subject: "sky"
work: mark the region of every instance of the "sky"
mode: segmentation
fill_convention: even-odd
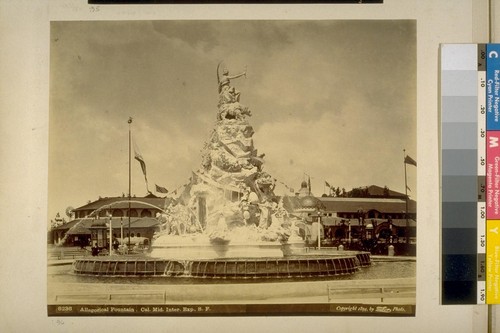
[[[249,120],[254,129],[254,144],[259,153],[265,153],[264,170],[277,179],[276,195],[290,194],[282,183],[298,191],[301,182],[310,175],[313,195],[325,194],[325,183],[348,190],[359,186],[377,185],[404,193],[405,173],[403,148],[416,161],[416,23],[410,20],[206,21],[185,21],[68,21],[51,23],[50,69],[48,218],[52,220],[58,211],[64,217],[66,206],[79,207],[102,196],[120,196],[128,191],[128,118],[132,117],[131,134],[145,161],[150,191],[157,184],[173,191],[187,183],[192,172],[201,166],[201,151],[216,121],[218,96],[216,68],[219,62],[234,75],[246,70],[248,75],[230,82],[242,93],[240,102],[253,112]],[[140,164],[132,158],[132,195],[142,196],[147,193]],[[415,199],[417,194],[415,166],[407,166],[408,194]]]

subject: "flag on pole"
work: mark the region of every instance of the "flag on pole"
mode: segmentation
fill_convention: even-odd
[[[147,182],[146,168],[146,165],[144,160],[142,156],[136,150],[135,153],[135,159],[138,160],[141,166],[144,176]]]
[[[140,163],[142,171],[144,175],[146,183],[147,183],[147,179],[146,166],[145,162],[135,142],[134,143],[134,155],[136,160]]]
[[[407,154],[404,160],[404,163],[414,165],[415,167],[417,166],[417,162],[409,156]]]
[[[326,187],[331,188],[330,184],[326,181],[325,182]]]
[[[311,185],[310,175],[308,178],[308,182],[309,196],[312,192]]]
[[[156,191],[156,192],[161,193],[166,193],[164,194],[168,193],[168,191],[165,187],[159,186],[156,184],[155,183]]]

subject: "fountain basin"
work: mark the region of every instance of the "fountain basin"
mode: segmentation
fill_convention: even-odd
[[[203,278],[226,278],[239,279],[262,278],[311,277],[321,277],[351,274],[355,273],[359,267],[370,266],[370,260],[369,253],[359,253],[355,255],[299,256],[280,258],[231,258],[184,260],[146,258],[148,257],[122,258],[117,257],[76,259],[73,265],[74,274],[105,276],[161,276]]]

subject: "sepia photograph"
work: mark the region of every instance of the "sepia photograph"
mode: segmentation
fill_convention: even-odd
[[[287,315],[416,316],[417,243],[417,20],[121,20],[117,21],[50,21],[47,247],[47,310],[49,316],[242,316]]]

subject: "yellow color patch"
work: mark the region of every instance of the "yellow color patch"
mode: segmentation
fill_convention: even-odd
[[[486,223],[486,304],[500,304],[500,220],[487,220]]]

